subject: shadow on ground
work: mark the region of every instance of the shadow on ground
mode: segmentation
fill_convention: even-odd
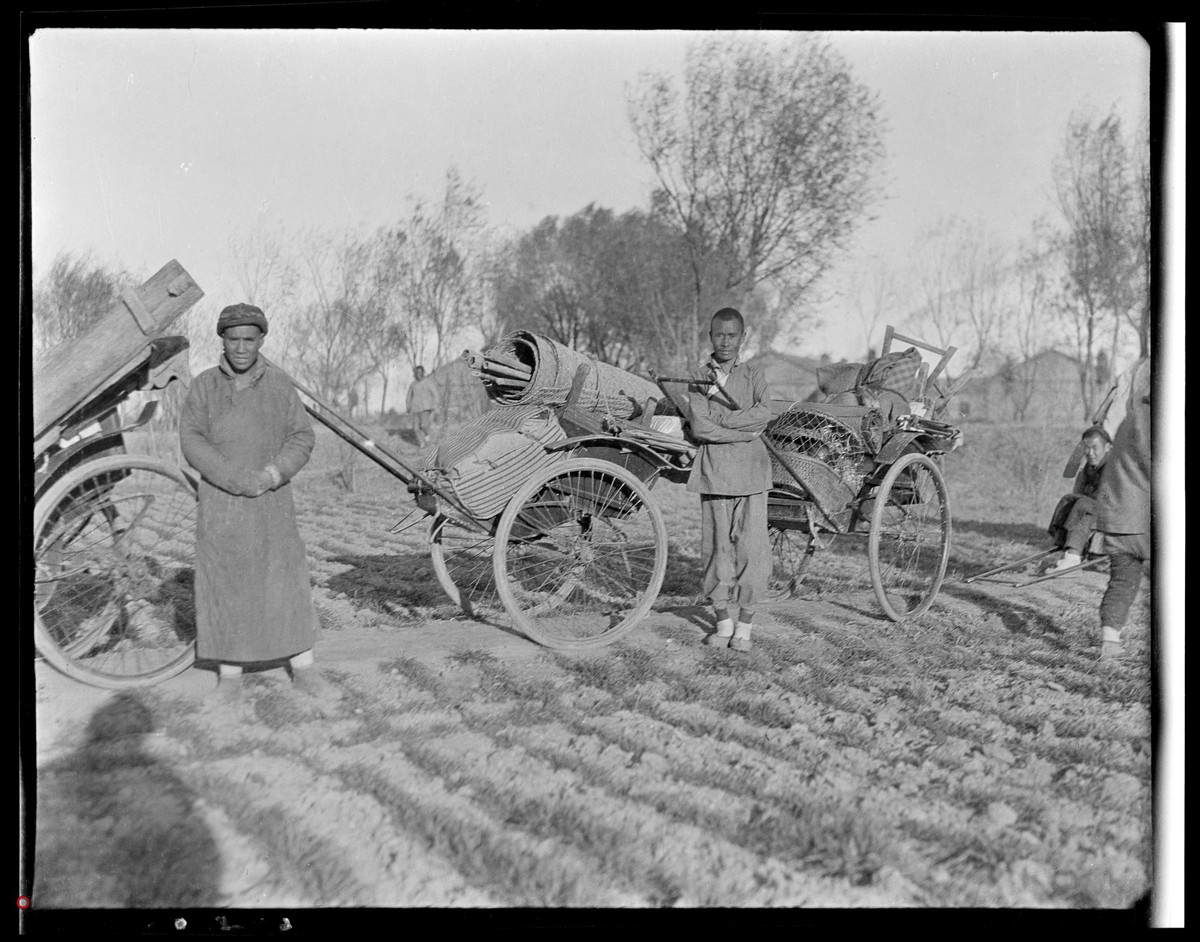
[[[146,748],[146,737],[155,730],[152,712],[136,693],[120,693],[92,715],[82,747],[38,770],[33,905],[40,908],[134,908],[215,906],[219,901],[220,856],[217,845],[205,822],[194,809],[195,793]]]
[[[461,613],[445,594],[436,578],[429,554],[410,552],[401,554],[343,555],[330,558],[331,563],[350,567],[328,578],[323,584],[332,595],[344,594],[354,607],[394,616],[397,608],[437,609],[433,613],[447,618]]]
[[[1001,523],[973,520],[962,520],[954,519],[953,524],[954,530],[970,531],[985,537],[1013,542],[1028,543],[1034,548],[1045,547],[1051,543],[1045,528],[1029,523]],[[997,565],[1004,561],[998,560]]]
[[[1055,619],[1033,604],[1023,602],[1008,594],[1001,605],[994,594],[961,582],[947,580],[943,585],[942,592],[953,599],[978,606],[982,611],[999,617],[1007,631],[1014,634],[1032,638],[1036,637],[1056,648],[1067,649],[1073,646],[1065,639],[1065,632]]]

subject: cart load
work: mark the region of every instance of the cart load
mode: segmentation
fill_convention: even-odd
[[[879,409],[862,406],[810,403],[798,403],[773,419],[766,427],[763,435],[774,446],[771,450],[774,487],[784,490],[797,490],[798,480],[823,514],[831,516],[844,509],[876,468],[874,457],[881,447],[885,428],[884,418]]]
[[[553,411],[541,405],[495,407],[443,437],[423,459],[422,468],[431,480],[449,489],[465,508],[478,518],[487,519],[497,516],[521,484],[542,471],[565,460],[565,453],[547,447],[564,440],[566,435]]]
[[[919,374],[923,363],[920,353],[914,346],[904,351],[889,352],[865,364],[851,363],[833,364],[817,368],[817,383],[824,402],[828,404],[877,407],[885,420],[890,422],[910,411],[909,404],[921,395]]]
[[[501,405],[538,405],[556,407],[564,405],[571,393],[581,366],[591,366],[573,402],[580,411],[626,419],[641,414],[648,401],[658,402],[664,397],[655,383],[612,365],[576,352],[549,338],[519,329],[507,335],[483,354],[466,351],[463,357],[484,385],[489,398]],[[675,411],[666,401],[657,412],[664,413]]]

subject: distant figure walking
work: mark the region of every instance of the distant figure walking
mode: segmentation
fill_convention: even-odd
[[[219,682],[213,696],[219,703],[236,706],[242,702],[242,664],[289,658],[294,689],[321,698],[338,695],[312,665],[318,622],[312,599],[306,551],[297,527],[290,479],[308,462],[316,440],[310,421],[288,376],[259,354],[269,325],[260,307],[242,303],[224,308],[216,325],[225,350],[218,365],[197,376],[189,390],[179,426],[183,456],[200,474],[195,573],[197,656],[219,662]]]
[[[419,365],[414,368],[414,379],[408,390],[406,400],[406,410],[412,418],[412,426],[418,447],[422,448],[426,445],[435,409],[438,405],[438,393],[436,385],[431,378],[427,380],[424,367]]]

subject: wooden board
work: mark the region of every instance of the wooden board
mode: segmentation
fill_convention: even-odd
[[[33,364],[34,434],[36,438],[80,405],[105,389],[116,372],[125,367],[154,337],[163,333],[203,296],[203,292],[178,262],[172,259],[140,287],[126,291],[119,302],[78,338],[44,351]]]

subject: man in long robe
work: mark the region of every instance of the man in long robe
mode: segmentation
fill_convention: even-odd
[[[289,659],[295,688],[322,698],[334,692],[313,667],[313,650],[319,625],[312,600],[306,551],[297,528],[290,480],[308,461],[316,440],[309,420],[289,377],[259,354],[268,325],[260,308],[240,303],[223,309],[216,326],[225,350],[219,364],[194,378],[179,422],[183,456],[201,475],[196,543],[196,596],[197,656],[220,664],[216,699],[231,703],[242,700],[242,664]]]

